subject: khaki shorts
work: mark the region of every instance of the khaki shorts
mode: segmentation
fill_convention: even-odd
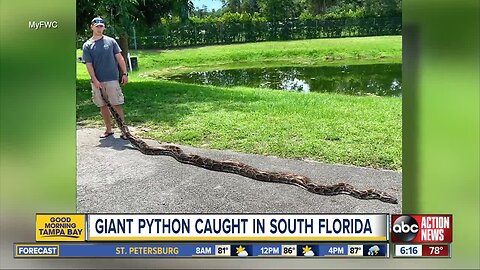
[[[118,81],[108,81],[104,82],[100,82],[103,87],[104,95],[106,92],[106,97],[109,101],[111,105],[120,105],[124,103],[124,97],[122,91],[122,90]],[[92,91],[92,99],[95,105],[99,107],[105,106],[106,104],[103,99],[100,93],[100,90],[95,87],[93,83],[91,83]]]

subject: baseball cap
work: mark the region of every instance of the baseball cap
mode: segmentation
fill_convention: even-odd
[[[97,17],[93,19],[92,19],[91,23],[95,26],[96,26],[100,25],[105,26],[105,22],[101,17]]]

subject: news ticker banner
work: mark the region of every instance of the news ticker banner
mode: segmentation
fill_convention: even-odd
[[[264,244],[203,244],[199,243],[193,244],[187,244],[183,243],[179,244],[162,244],[120,243],[116,244],[98,243],[62,243],[58,244],[36,243],[18,243],[14,245],[14,258],[23,258],[53,257],[70,258],[90,258],[113,257],[143,258],[148,257],[203,257],[214,258],[249,257],[278,257],[282,258],[301,257],[305,257],[316,258],[320,257],[347,258],[389,258],[389,244],[384,243],[354,244],[333,243],[327,244],[274,244],[270,243]]]
[[[253,241],[257,242],[268,241],[293,241],[297,242],[310,241],[323,241],[327,242],[338,241],[346,242],[353,241],[367,241],[385,242],[389,240],[389,215],[384,214],[253,214],[36,214],[36,242],[91,241],[232,241]]]
[[[391,232],[391,242],[396,243],[418,243],[443,244],[452,242],[453,222],[452,215],[441,214],[437,215],[428,214],[418,215],[392,215],[390,220],[388,214],[287,214],[269,215],[247,214],[189,214],[185,215],[177,214],[36,214],[36,242],[91,241],[268,241],[388,241]]]

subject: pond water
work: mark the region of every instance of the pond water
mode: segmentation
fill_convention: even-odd
[[[353,95],[401,96],[401,83],[402,79],[401,64],[375,64],[371,65],[354,65],[332,66],[310,67],[285,67],[221,70],[202,72],[194,72],[172,76],[167,79],[188,83],[221,86],[244,86],[303,92],[332,92]]]

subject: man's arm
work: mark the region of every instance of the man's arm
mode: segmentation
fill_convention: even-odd
[[[101,89],[101,85],[96,76],[95,73],[92,62],[92,57],[90,53],[90,51],[86,45],[84,43],[83,48],[83,54],[82,58],[85,62],[87,70],[90,76],[92,82],[97,89]]]
[[[94,85],[97,89],[101,89],[101,84],[96,77],[95,72],[93,66],[93,64],[87,62],[86,64],[87,70]]]
[[[128,82],[127,69],[126,63],[121,53],[116,53],[118,54],[115,54],[116,59],[120,67],[122,73],[121,82],[123,84],[127,84]]]

